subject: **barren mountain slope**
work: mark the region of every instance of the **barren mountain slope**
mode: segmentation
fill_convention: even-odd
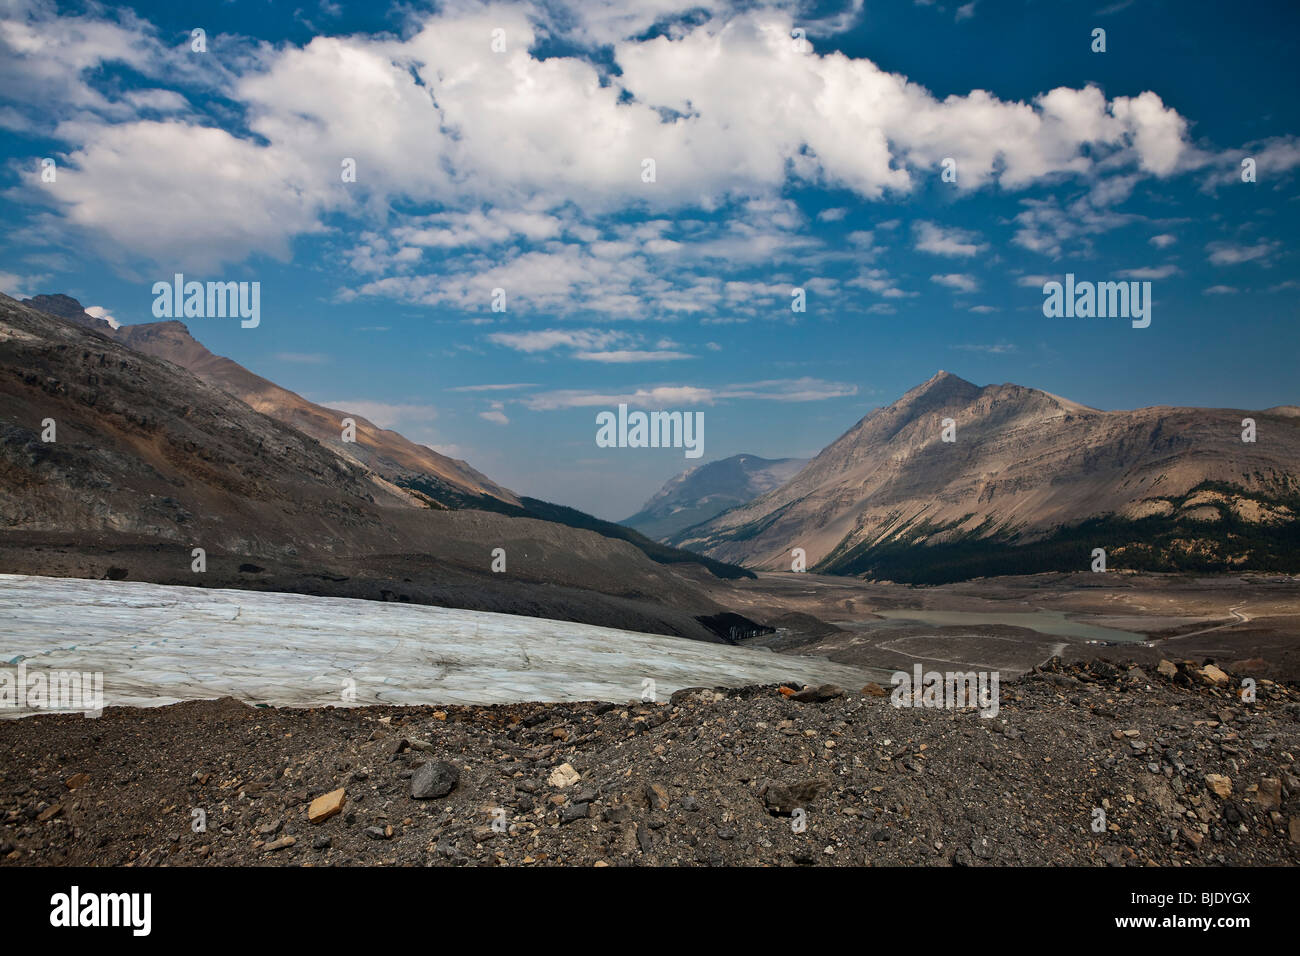
[[[420,484],[443,494],[430,494],[443,505],[454,506],[460,503],[460,496],[486,495],[517,506],[518,498],[464,462],[444,456],[393,431],[379,428],[367,419],[345,409],[330,409],[316,404],[253,373],[232,360],[214,354],[192,337],[184,324],[175,320],[122,327],[115,335],[129,347],[179,365],[210,384],[232,394],[256,410],[284,422],[395,483],[427,475],[435,481]],[[356,442],[341,441],[342,419],[351,417],[356,423]]]
[[[902,551],[917,543],[940,549],[904,562],[953,560],[976,573],[1049,569],[1033,562],[1067,562],[1060,570],[1084,567],[1092,545],[1107,548],[1109,553],[1172,566],[1198,561],[1248,567],[1287,552],[1300,563],[1295,536],[1300,467],[1300,422],[1284,412],[1160,407],[1104,412],[1016,384],[979,387],[942,371],[889,406],[873,411],[782,487],[671,540],[718,558],[760,568],[789,569],[793,547],[805,548],[809,567],[889,576],[898,571]],[[1064,529],[1104,515],[1108,523],[1091,546],[1042,549]],[[979,567],[996,550],[1013,552],[1038,542],[1030,567]],[[1256,419],[1258,441],[1242,442],[1242,418]],[[955,442],[942,441],[944,418],[955,422]],[[1156,544],[1146,540],[1148,531],[1163,538]]]
[[[177,368],[0,296],[0,418],[3,422],[0,496],[6,528],[39,531],[64,529],[150,535],[252,552],[299,540],[314,540],[331,547],[354,542],[359,529],[371,535],[369,516],[381,501],[397,505],[402,494],[362,467],[352,465],[294,429],[252,411],[237,399]],[[55,422],[55,441],[40,438],[44,419]]]

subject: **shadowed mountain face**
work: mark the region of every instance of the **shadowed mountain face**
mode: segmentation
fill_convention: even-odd
[[[746,503],[788,481],[807,463],[807,459],[790,458],[771,460],[752,455],[741,454],[690,469],[671,479],[642,506],[638,513],[621,522],[657,540],[666,541],[685,529],[714,517],[727,509]]]
[[[1093,548],[1105,548],[1109,567],[1157,570],[1295,570],[1300,561],[1300,423],[1292,406],[1259,411],[1161,407],[1101,412],[1038,390],[1008,384],[979,387],[942,371],[889,406],[873,411],[780,488],[670,539],[672,543],[755,568],[790,569],[792,548],[804,548],[809,569],[929,583],[989,574],[1088,569]],[[1243,418],[1256,421],[1257,441],[1243,442]],[[944,419],[953,419],[955,441],[943,442]]]
[[[699,565],[680,574],[649,558],[632,543],[558,523],[477,510],[442,511],[346,452],[263,413],[178,365],[129,348],[113,336],[93,332],[0,295],[0,572],[41,573],[371,597],[520,613],[710,639],[713,633],[694,618],[722,610],[691,581]],[[411,443],[378,429],[374,447],[400,453]],[[192,548],[206,550],[207,572],[192,572]],[[490,572],[494,548],[506,552],[506,572]],[[216,364],[225,361],[205,351],[188,357]]]

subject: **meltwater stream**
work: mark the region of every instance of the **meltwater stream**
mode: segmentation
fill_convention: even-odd
[[[1028,612],[986,612],[952,611],[918,609],[914,610],[883,610],[874,612],[877,616],[892,620],[910,621],[939,626],[976,625],[1006,625],[1024,628],[1044,634],[1080,640],[1091,640],[1115,643],[1139,643],[1147,640],[1145,635],[1070,619],[1061,611],[1036,610]]]

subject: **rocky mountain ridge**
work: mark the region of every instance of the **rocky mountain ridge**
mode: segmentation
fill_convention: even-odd
[[[1157,406],[1127,411],[1100,411],[1039,390],[1011,384],[980,387],[942,371],[890,405],[871,412],[815,458],[791,481],[751,502],[671,537],[669,542],[749,567],[790,570],[792,548],[804,548],[809,568],[905,581],[940,581],[989,574],[1087,568],[1093,548],[1105,548],[1110,567],[1155,570],[1294,570],[1300,563],[1300,426],[1291,406],[1258,411]],[[1255,422],[1255,442],[1242,441],[1245,418]]]

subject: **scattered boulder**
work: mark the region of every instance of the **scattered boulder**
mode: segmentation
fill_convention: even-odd
[[[1219,687],[1227,685],[1230,681],[1229,675],[1212,663],[1204,666],[1198,673],[1201,679],[1209,685]]]
[[[810,686],[792,695],[792,699],[806,703],[819,703],[829,701],[844,696],[844,690],[839,686],[832,684],[824,684],[814,688]]]
[[[566,824],[581,819],[587,818],[589,805],[586,803],[575,803],[561,808],[559,817],[561,824]]]
[[[1279,778],[1266,778],[1261,779],[1253,795],[1255,803],[1266,810],[1279,810],[1281,806],[1282,794],[1281,782]]]
[[[345,788],[340,788],[321,796],[312,801],[308,808],[308,820],[314,824],[319,824],[342,811],[345,801]]]
[[[1136,855],[1130,847],[1105,844],[1098,849],[1098,853],[1109,867],[1122,867],[1127,865],[1135,859]]]
[[[805,807],[816,798],[819,793],[829,785],[826,781],[818,779],[811,779],[791,784],[782,784],[770,782],[763,788],[762,795],[766,806],[769,812],[780,815],[790,815],[796,808]]]
[[[430,761],[416,770],[411,779],[411,796],[415,799],[434,799],[444,797],[454,789],[459,780],[459,771],[456,766],[446,761]]]
[[[562,791],[566,787],[570,787],[582,779],[582,775],[568,763],[562,763],[551,772],[550,777],[546,777],[546,782]]]
[[[644,792],[647,804],[651,810],[666,810],[670,803],[670,798],[667,790],[661,785],[657,783],[651,783],[646,785]]]
[[[1232,794],[1232,782],[1230,778],[1224,775],[1210,773],[1205,775],[1205,781],[1207,785],[1220,799],[1225,799]]]
[[[428,752],[434,750],[434,745],[427,741],[412,737],[410,738],[402,738],[396,745],[394,749],[394,756],[399,755],[409,750],[416,750],[422,752]]]
[[[548,778],[548,784],[559,789],[563,789],[579,781],[582,777],[570,764],[566,762],[553,769]]]
[[[673,706],[677,706],[693,698],[712,700],[713,691],[709,688],[700,686],[693,686],[684,688],[674,691],[670,697],[669,703]]]

